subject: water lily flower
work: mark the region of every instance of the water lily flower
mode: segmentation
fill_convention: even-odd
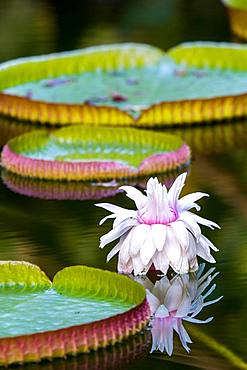
[[[113,229],[109,232],[101,237],[100,242],[100,248],[117,239],[120,238],[118,243],[107,256],[107,262],[115,255],[119,252],[118,267],[118,272],[129,274],[134,270],[134,275],[146,274],[152,264],[165,275],[170,265],[176,273],[187,273],[190,271],[196,271],[198,267],[197,255],[209,262],[214,263],[215,259],[210,252],[210,248],[217,252],[218,250],[202,233],[199,225],[205,225],[212,229],[220,227],[215,223],[190,212],[190,209],[194,208],[199,212],[200,206],[195,202],[208,194],[197,192],[186,195],[179,199],[180,194],[185,182],[187,173],[182,173],[174,182],[169,190],[155,178],[150,178],[147,183],[146,195],[137,189],[131,186],[123,186],[119,188],[126,191],[128,197],[134,201],[138,210],[132,210],[126,209],[107,203],[96,204],[96,206],[104,208],[112,213],[101,220],[100,225],[104,223],[107,219],[115,219],[113,223]]]
[[[165,276],[158,281],[153,285],[149,279],[145,276],[134,278],[146,287],[147,297],[150,306],[152,317],[151,323],[152,343],[151,352],[158,350],[171,355],[173,351],[173,337],[174,331],[177,333],[184,349],[188,352],[191,351],[187,344],[192,343],[189,335],[183,325],[183,321],[194,323],[208,323],[212,321],[213,317],[203,320],[196,318],[203,308],[219,301],[223,296],[207,302],[206,299],[215,289],[216,285],[209,286],[218,273],[213,273],[216,268],[211,268],[206,274],[202,275],[206,264],[201,264],[197,272],[183,275],[176,275],[171,281]]]

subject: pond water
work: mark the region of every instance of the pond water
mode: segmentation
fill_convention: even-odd
[[[67,360],[60,360],[40,365],[29,365],[22,368],[29,369],[151,369],[229,369],[246,368],[247,328],[246,322],[247,302],[247,199],[246,195],[247,177],[247,122],[231,122],[224,124],[171,130],[182,136],[191,147],[193,156],[185,192],[200,191],[209,193],[212,197],[201,201],[202,215],[219,223],[222,229],[213,233],[205,229],[205,233],[219,248],[216,269],[221,273],[215,280],[217,287],[211,298],[225,296],[218,304],[204,308],[200,318],[214,317],[213,321],[205,325],[195,324],[185,325],[193,341],[191,354],[187,354],[176,338],[173,356],[169,357],[163,353],[149,353],[151,346],[151,332],[147,331],[113,348]],[[54,1],[9,0],[0,4],[0,57],[2,61],[15,57],[70,49],[103,43],[126,41],[147,42],[165,49],[185,40],[231,40],[224,8],[215,0],[185,0],[123,1],[119,0],[71,2],[66,5],[58,0]],[[99,237],[111,228],[107,223],[99,227],[98,222],[107,213],[93,204],[101,199],[126,207],[132,207],[131,202],[123,194],[107,188],[95,189],[79,184],[64,188],[62,184],[56,184],[56,192],[47,185],[49,193],[57,194],[56,198],[72,198],[67,200],[41,199],[44,191],[35,192],[32,197],[18,194],[18,184],[11,190],[10,182],[3,173],[3,181],[0,185],[0,259],[24,260],[37,264],[51,277],[63,267],[76,264],[82,264],[116,271],[116,259],[107,264],[105,260],[110,247],[99,250]],[[0,146],[9,138],[31,129],[30,125],[17,123],[0,117]],[[63,195],[67,190],[67,196],[59,196],[59,190]]]

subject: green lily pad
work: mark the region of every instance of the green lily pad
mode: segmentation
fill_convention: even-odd
[[[25,134],[11,140],[5,146],[2,153],[2,166],[10,171],[23,176],[55,180],[92,180],[134,177],[155,173],[160,173],[177,169],[189,162],[190,156],[189,149],[180,138],[170,134],[131,129],[113,129],[103,127],[96,129],[74,126],[51,131],[39,131]]]
[[[247,47],[239,44],[194,42],[180,45],[167,53],[147,45],[127,44],[89,48],[84,50],[67,53],[61,53],[38,57],[25,58],[0,65],[1,88],[0,99],[0,112],[14,117],[47,123],[66,124],[70,123],[132,125],[142,126],[199,122],[205,120],[219,120],[247,115],[242,106],[247,92]]]
[[[229,18],[230,24],[232,30],[236,35],[242,39],[247,39],[247,2],[244,0],[222,0],[225,6],[227,7],[228,11]]]
[[[222,0],[223,3],[228,6],[239,9],[246,10],[247,10],[247,4],[246,0]]]
[[[91,349],[95,349],[120,340],[126,336],[127,330],[129,334],[137,332],[148,319],[149,311],[145,299],[145,290],[129,278],[113,273],[83,266],[75,266],[66,268],[56,274],[52,283],[38,267],[24,262],[10,262],[0,263],[0,301],[1,307],[0,330],[0,365],[7,365],[12,363],[33,360],[37,361],[43,358],[61,357],[68,353],[86,352]],[[83,336],[75,344],[75,335]],[[122,325],[117,320],[131,320]],[[61,354],[62,344],[64,349]],[[131,321],[135,317],[136,322]],[[43,340],[45,335],[47,342]]]

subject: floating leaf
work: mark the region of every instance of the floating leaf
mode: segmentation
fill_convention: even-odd
[[[149,318],[149,309],[145,297],[145,289],[125,276],[110,272],[83,266],[75,266],[67,268],[57,273],[52,284],[42,271],[36,266],[23,262],[7,262],[0,263],[0,299],[1,307],[0,330],[0,365],[37,361],[57,357],[84,352],[116,343],[124,338],[141,330]]]
[[[67,180],[107,180],[119,178],[135,177],[177,169],[188,162],[190,158],[190,151],[180,138],[170,134],[161,133],[132,129],[120,129],[100,128],[96,129],[74,126],[48,132],[43,130],[38,132],[27,133],[11,140],[5,146],[2,153],[2,166],[12,172],[23,176],[44,179]]]
[[[169,50],[167,54],[156,48],[139,44],[129,44],[95,47],[77,51],[23,59],[0,64],[1,89],[0,98],[0,112],[16,118],[53,124],[68,124],[79,123],[99,125],[127,125],[146,126],[188,123],[241,117],[246,115],[247,71],[247,47],[239,44],[204,42],[195,42],[180,45]]]
[[[229,18],[231,27],[233,32],[234,33],[241,38],[246,39],[247,39],[247,4],[246,0],[222,0],[228,9]]]

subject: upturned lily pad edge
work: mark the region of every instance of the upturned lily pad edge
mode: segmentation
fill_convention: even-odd
[[[141,112],[140,116],[135,118],[116,107],[100,106],[95,106],[85,103],[80,105],[72,104],[66,104],[48,103],[40,101],[33,101],[27,98],[0,93],[0,113],[20,119],[40,123],[65,125],[70,124],[99,125],[116,125],[144,127],[151,126],[175,125],[197,123],[205,121],[220,120],[246,116],[247,112],[245,108],[247,97],[247,93],[237,95],[219,96],[212,98],[183,100],[174,102],[163,102],[152,105]],[[182,44],[169,50],[167,54],[176,61],[178,59],[174,57],[174,49],[179,50],[183,53],[186,52],[187,47],[192,48],[192,53],[194,61],[192,65],[199,64],[201,67],[210,65],[215,66],[222,64],[223,68],[233,67],[236,66],[236,61],[241,70],[246,70],[246,62],[247,48],[239,44],[208,42],[196,42]],[[166,54],[160,50],[147,45],[135,44],[136,49],[144,47],[151,51],[147,55],[146,65],[156,63]],[[205,48],[207,52],[207,58],[204,62],[198,56]],[[121,49],[126,44],[114,45],[121,55]],[[225,58],[225,52],[231,53],[231,58]],[[11,65],[18,69],[13,61]],[[44,60],[46,56],[42,56],[40,60]],[[215,57],[216,49],[219,54]],[[142,55],[145,61],[145,52]],[[239,58],[239,52],[241,52],[241,58]],[[150,59],[150,53],[154,57]],[[224,66],[226,59],[228,64]],[[184,62],[183,57],[180,62]],[[97,54],[97,46],[95,49]]]
[[[0,366],[7,366],[11,364],[30,362],[37,362],[43,359],[51,359],[79,353],[87,352],[112,345],[142,330],[148,322],[150,315],[150,310],[147,302],[144,288],[127,277],[122,275],[85,266],[74,266],[66,268],[58,272],[55,276],[52,284],[46,275],[36,266],[25,262],[15,261],[2,261],[0,264],[0,270],[1,288],[15,286],[24,288],[26,283],[28,289],[49,289],[52,285],[59,293],[77,296],[81,294],[81,290],[85,289],[87,284],[86,294],[90,296],[94,295],[112,299],[117,298],[125,302],[133,303],[133,307],[127,311],[117,315],[90,323],[45,332],[6,338],[0,338]],[[66,278],[70,278],[66,284]],[[75,288],[75,292],[70,290]],[[106,290],[106,282],[108,285]]]
[[[136,178],[152,174],[160,174],[176,170],[189,164],[191,156],[190,149],[181,138],[170,134],[151,132],[128,128],[121,137],[125,137],[130,140],[133,138],[143,140],[147,134],[154,142],[160,142],[160,148],[154,150],[154,154],[149,155],[140,162],[137,167],[127,163],[122,163],[117,160],[104,160],[103,156],[101,161],[93,161],[95,160],[73,162],[69,161],[38,159],[32,158],[20,153],[28,146],[29,151],[33,146],[40,147],[49,134],[43,130],[26,133],[10,140],[4,147],[1,155],[2,167],[6,170],[21,176],[29,178],[34,178],[46,180],[75,181],[91,181],[112,180],[128,178]],[[69,135],[75,128],[79,133],[89,129],[77,126],[70,126],[70,127],[59,129],[54,134],[62,132]],[[99,128],[103,133],[112,129],[103,128]]]

